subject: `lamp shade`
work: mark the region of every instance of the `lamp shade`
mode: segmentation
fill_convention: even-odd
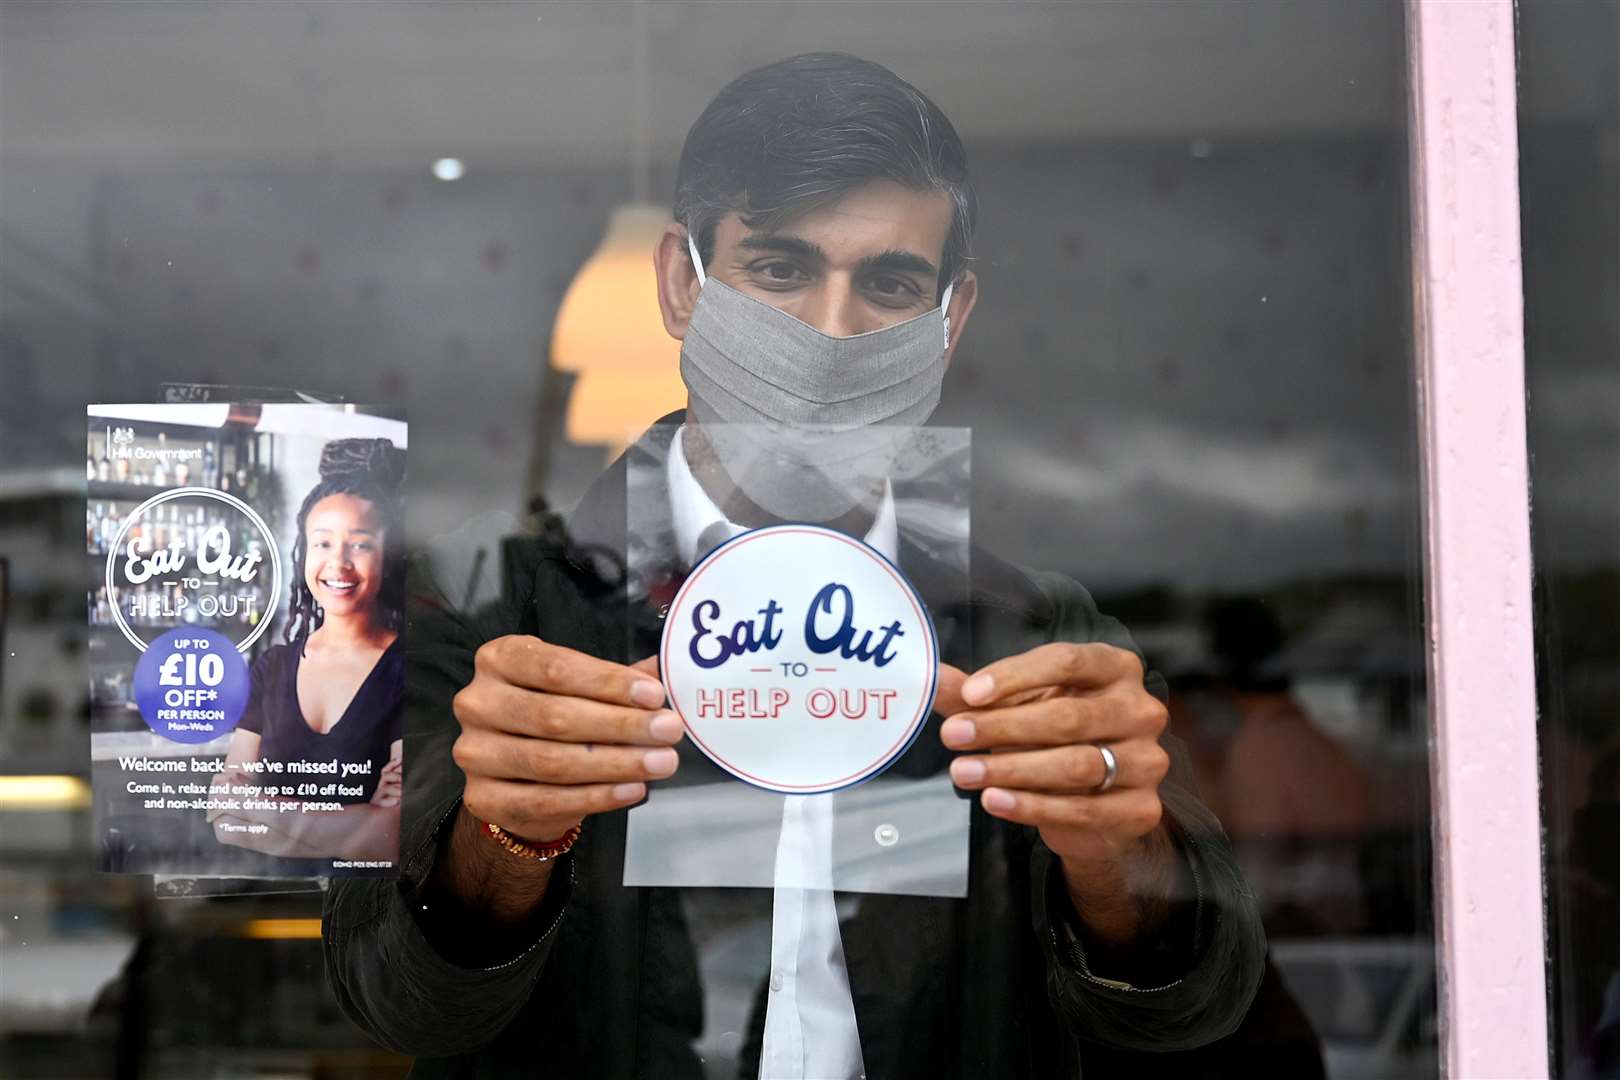
[[[677,369],[673,364],[666,372],[591,372],[575,384],[568,406],[566,428],[569,440],[577,444],[602,444],[615,451],[624,449],[634,436],[660,417],[686,404],[686,389]]]
[[[656,243],[670,220],[667,209],[647,204],[630,204],[614,209],[602,242],[580,270],[563,298],[554,326],[551,345],[552,367],[578,375],[568,406],[566,424],[567,438],[576,443],[603,443],[622,448],[628,434],[666,412],[684,405],[686,391],[678,373],[679,345],[665,330],[658,305],[653,256]]]

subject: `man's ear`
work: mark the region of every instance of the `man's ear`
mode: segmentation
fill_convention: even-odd
[[[965,271],[957,281],[951,296],[949,306],[945,313],[949,321],[949,343],[944,354],[944,362],[948,367],[965,330],[969,318],[976,304],[977,296],[977,286],[976,277],[972,271]]]
[[[654,261],[660,309],[666,330],[675,340],[683,340],[700,287],[688,250],[686,227],[672,221],[661,235],[654,250]]]

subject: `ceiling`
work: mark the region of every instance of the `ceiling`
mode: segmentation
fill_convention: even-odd
[[[0,3],[0,150],[13,160],[115,162],[120,166],[228,163],[335,168],[414,168],[443,154],[462,157],[471,169],[624,159],[638,118],[646,121],[651,154],[667,161],[703,105],[724,82],[747,68],[793,53],[833,47],[885,62],[935,97],[971,142],[1138,136],[1181,138],[1383,127],[1401,116],[1400,6],[1371,0],[1236,4],[1194,3],[726,2],[465,3],[427,2],[136,2]],[[635,93],[637,25],[646,25],[646,93]]]

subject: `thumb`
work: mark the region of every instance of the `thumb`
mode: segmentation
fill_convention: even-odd
[[[655,653],[630,665],[631,669],[643,674],[649,675],[655,678],[659,678],[659,655]]]
[[[951,665],[941,662],[939,666],[933,710],[942,716],[948,717],[967,710],[969,706],[961,698],[961,687],[968,677],[966,673]]]

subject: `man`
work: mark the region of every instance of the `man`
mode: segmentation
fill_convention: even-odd
[[[1147,675],[1126,633],[1068,579],[1022,571],[975,550],[971,583],[909,544],[889,486],[817,466],[815,439],[794,442],[799,426],[832,420],[853,438],[882,418],[905,429],[925,419],[978,298],[967,263],[976,212],[960,140],[937,106],[885,68],[847,56],[816,53],[749,72],[721,91],[691,130],[680,162],[674,218],[653,253],[664,322],[682,346],[690,404],[615,463],[569,517],[564,537],[508,546],[506,602],[473,618],[421,613],[410,625],[412,722],[401,881],[336,883],[324,919],[329,976],[346,1011],[383,1043],[417,1056],[421,1075],[699,1076],[704,994],[694,928],[720,903],[774,905],[770,971],[762,961],[735,1071],[745,1076],[1073,1076],[1089,1063],[1203,1046],[1235,1030],[1262,978],[1264,941],[1254,906],[1217,824],[1189,789],[1179,748],[1165,733],[1162,680]],[[626,477],[652,460],[665,462],[636,509],[670,523],[667,560],[677,576],[723,536],[804,510],[893,554],[927,601],[971,589],[956,633],[942,632],[937,714],[896,768],[949,779],[973,800],[967,897],[859,895],[852,914],[835,914],[831,897],[786,892],[624,887],[627,809],[707,763],[691,752],[656,680],[657,597],[615,592],[614,554],[627,552]],[[899,370],[874,382],[871,366],[812,362],[876,343]],[[728,425],[759,421],[783,433],[784,450],[737,443]],[[785,991],[777,957],[788,956],[797,978]]]

